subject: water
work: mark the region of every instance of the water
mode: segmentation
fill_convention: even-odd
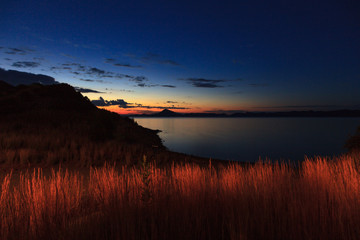
[[[166,147],[170,150],[203,157],[227,160],[250,161],[257,161],[260,156],[263,160],[267,157],[273,160],[279,159],[297,161],[304,159],[305,155],[312,157],[317,155],[326,156],[331,156],[340,154],[346,152],[344,145],[349,136],[355,133],[356,129],[360,124],[360,118],[136,118],[135,120],[138,124],[151,129],[158,129],[163,131],[159,135],[163,140]]]

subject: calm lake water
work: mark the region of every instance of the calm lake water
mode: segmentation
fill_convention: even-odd
[[[135,118],[135,121],[142,126],[152,129],[158,129],[162,131],[159,135],[163,140],[166,147],[170,150],[204,157],[221,159],[225,160],[256,161],[260,157],[264,160],[266,156],[272,160],[280,159],[296,161],[303,160],[305,155],[311,157],[317,155],[322,155],[331,156],[340,154],[346,151],[343,146],[350,135],[354,134],[357,128],[360,124],[360,118]]]

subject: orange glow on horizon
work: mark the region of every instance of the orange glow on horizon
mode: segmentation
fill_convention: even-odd
[[[120,114],[121,115],[141,114],[150,114],[160,112],[164,110],[165,109],[141,107],[131,108],[121,108],[116,105],[111,105],[113,106],[97,107],[103,109]],[[200,109],[202,108],[196,109],[171,109],[171,107],[168,108],[168,109],[177,113],[202,113],[207,111],[207,109]]]

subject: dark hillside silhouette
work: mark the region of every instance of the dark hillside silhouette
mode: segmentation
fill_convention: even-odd
[[[115,161],[130,163],[141,158],[143,154],[149,152],[155,145],[157,149],[164,149],[156,131],[141,127],[131,119],[97,108],[86,98],[69,85],[65,84],[43,85],[39,84],[12,86],[0,80],[0,129],[1,133],[0,140],[0,163],[25,165],[34,163],[39,164],[47,163],[72,162],[83,164],[89,164]]]

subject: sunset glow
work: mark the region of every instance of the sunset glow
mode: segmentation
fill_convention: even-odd
[[[98,102],[99,106],[121,114],[153,113],[168,108],[176,112],[205,112],[230,113],[238,111],[279,111],[360,109],[358,94],[360,88],[359,71],[360,40],[358,7],[337,2],[323,4],[319,2],[309,4],[299,1],[288,3],[277,1],[256,3],[252,1],[223,3],[212,1],[197,2],[170,1],[158,3],[150,1],[101,3],[82,1],[64,1],[60,4],[46,1],[32,1],[19,0],[5,2],[2,7],[0,30],[0,68],[23,71],[51,76],[58,82],[71,84],[91,100],[97,101],[100,97],[108,101],[107,106]]]

